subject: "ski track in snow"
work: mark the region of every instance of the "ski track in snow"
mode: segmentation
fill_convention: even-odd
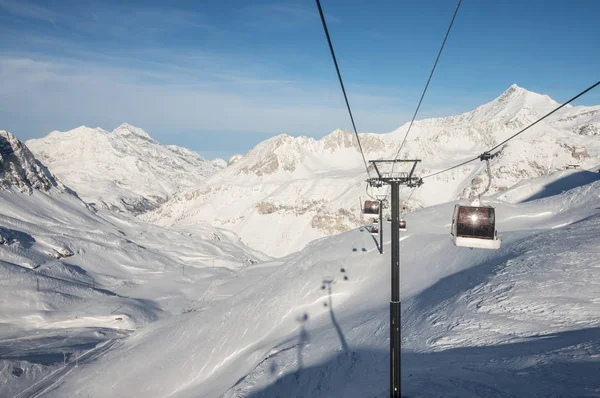
[[[107,351],[113,348],[119,341],[119,339],[112,339],[100,344],[97,346],[82,354],[77,356],[77,358],[68,362],[62,367],[53,372],[41,380],[35,383],[15,396],[14,398],[36,398],[41,396],[54,388],[57,388],[59,383],[73,371],[76,367],[85,365],[85,363],[94,361]]]

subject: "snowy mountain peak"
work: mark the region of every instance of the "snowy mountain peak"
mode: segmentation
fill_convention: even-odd
[[[492,101],[481,106],[472,111],[449,119],[461,122],[495,124],[499,126],[504,126],[516,129],[523,127],[556,108],[559,104],[547,95],[535,93],[513,84],[503,93]]]
[[[204,159],[197,153],[188,149],[172,145],[162,145],[142,129],[125,123],[115,129],[112,133],[100,128],[90,128],[83,126],[64,133],[56,131],[44,138],[29,140],[27,144],[35,154],[56,175],[79,193],[84,200],[96,203],[105,208],[138,214],[155,209],[177,192],[196,187],[206,178],[221,169],[216,165]]]
[[[507,104],[514,101],[518,102],[521,105],[537,105],[542,104],[546,102],[550,103],[555,106],[559,104],[550,97],[548,95],[540,94],[527,90],[515,84],[513,84],[501,95],[491,103],[498,102],[496,103]]]
[[[100,134],[105,135],[110,134],[109,132],[99,127],[94,128],[82,125],[66,132],[63,132],[55,130],[50,133],[50,135],[77,135],[92,136]]]
[[[501,96],[502,97],[514,97],[522,94],[526,92],[527,92],[527,90],[521,87],[516,84],[512,84]]]
[[[228,162],[221,158],[217,158],[213,160],[212,159],[211,163],[215,168],[220,169],[227,167]]]
[[[352,133],[338,129],[336,129],[331,133],[320,140],[323,144],[326,149],[334,150],[338,148],[343,148],[356,147],[356,142],[355,135]]]
[[[235,174],[254,174],[258,176],[262,176],[271,175],[281,171],[289,173],[295,171],[297,166],[302,160],[304,156],[302,149],[311,141],[314,142],[314,138],[300,137],[295,138],[286,134],[282,134],[266,140],[258,144],[245,155],[238,159],[234,159],[232,163],[230,158],[230,167],[228,167],[229,172]]]
[[[127,123],[123,123],[115,129],[113,130],[113,134],[126,137],[137,137],[153,142],[158,142],[152,138],[149,134],[142,129],[131,125]]]
[[[40,163],[26,146],[12,134],[4,130],[0,130],[0,187],[16,187],[19,191],[30,194],[35,189],[46,192],[55,187],[62,191],[67,189],[55,179],[45,166]]]

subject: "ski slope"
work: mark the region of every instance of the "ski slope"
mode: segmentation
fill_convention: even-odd
[[[599,396],[600,346],[600,302],[597,295],[600,276],[600,207],[600,180],[577,170],[567,174],[562,172],[516,186],[489,200],[497,209],[497,224],[504,246],[496,252],[453,247],[449,235],[452,202],[413,212],[406,217],[409,231],[401,234],[401,275],[403,358],[403,394],[413,397]],[[384,242],[385,255],[377,255],[375,239],[362,227],[310,243],[304,250],[275,261],[269,261],[222,275],[210,293],[225,298],[194,307],[186,314],[162,318],[127,338],[119,350],[112,350],[93,363],[77,369],[49,396],[129,397],[134,396],[208,397],[379,397],[388,396],[389,241]],[[590,180],[583,186],[572,183],[582,179],[581,172]],[[534,199],[522,198],[524,189]],[[385,236],[389,240],[390,232],[386,223]]]

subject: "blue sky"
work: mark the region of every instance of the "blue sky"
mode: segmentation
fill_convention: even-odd
[[[67,130],[83,125],[111,130],[124,121],[143,128],[162,143],[184,145],[210,158],[246,151],[261,140],[280,133],[321,137],[338,128],[351,128],[314,1],[310,0],[249,1],[236,0],[170,1],[106,1],[68,0],[40,1],[0,0],[0,126],[25,139],[44,136],[53,130]],[[563,101],[600,79],[600,0],[507,0],[500,2],[464,0],[419,117],[445,116],[467,111],[502,94],[512,83]],[[387,1],[379,0],[321,0],[360,132],[388,132],[410,120],[456,4],[454,0]],[[600,88],[580,100],[577,104],[600,105]]]

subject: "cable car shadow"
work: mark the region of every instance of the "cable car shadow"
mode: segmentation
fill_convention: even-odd
[[[435,308],[440,304],[489,280],[506,266],[508,261],[519,256],[526,251],[522,251],[512,252],[501,257],[492,259],[447,276],[441,279],[415,296],[412,300],[411,306],[412,310],[423,315],[421,312],[429,308]]]

